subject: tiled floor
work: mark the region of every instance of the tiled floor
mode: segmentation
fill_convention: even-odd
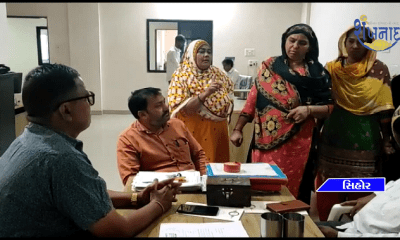
[[[132,122],[136,120],[131,114],[122,115],[112,114],[104,114],[102,115],[92,115],[90,127],[81,133],[78,137],[79,140],[83,141],[83,150],[88,156],[94,167],[99,173],[99,175],[107,182],[107,188],[111,190],[120,191],[123,189],[123,185],[121,181],[117,167],[116,150],[116,145],[119,133],[129,126]]]

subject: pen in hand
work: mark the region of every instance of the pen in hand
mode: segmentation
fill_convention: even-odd
[[[154,181],[143,181],[143,183],[154,183],[154,182],[159,180],[156,178],[154,179],[152,180]]]

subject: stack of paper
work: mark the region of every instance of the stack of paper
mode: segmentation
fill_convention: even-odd
[[[241,222],[240,221],[236,222],[223,223],[221,222],[209,223],[162,223],[160,226],[160,230],[159,237],[213,237],[225,237],[223,238],[232,237],[249,237]]]
[[[269,177],[278,176],[278,175],[274,169],[272,168],[270,164],[266,163],[257,163],[245,164],[241,164],[241,168],[240,172],[236,173],[228,173],[224,171],[224,163],[210,163],[208,169],[211,170],[208,174],[210,176],[217,176],[246,177]]]
[[[158,179],[158,181],[162,181],[168,179],[180,176],[185,177],[185,182],[182,183],[180,190],[185,191],[195,191],[201,189],[203,184],[200,175],[200,171],[190,171],[168,172],[164,172],[144,171],[140,171],[135,177],[132,183],[132,190],[139,191],[143,189],[154,182],[155,179]]]

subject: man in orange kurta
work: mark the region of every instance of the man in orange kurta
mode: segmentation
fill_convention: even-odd
[[[178,119],[170,119],[169,111],[168,107],[165,103],[165,99],[158,88],[145,88],[133,92],[128,101],[128,105],[131,112],[137,120],[120,134],[117,144],[117,154],[118,168],[121,179],[124,185],[131,182],[134,176],[140,171],[150,171],[171,172],[189,170],[197,170],[202,175],[206,174],[206,165],[208,161],[203,149],[182,121]]]

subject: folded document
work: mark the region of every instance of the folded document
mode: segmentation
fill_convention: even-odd
[[[180,188],[180,190],[185,191],[194,191],[198,190],[202,188],[202,180],[199,171],[190,171],[168,172],[143,171],[139,171],[139,173],[135,177],[132,183],[132,191],[138,191],[142,190],[149,185],[153,183],[156,178],[159,181],[161,181],[172,178],[179,177],[182,179],[184,179]]]

